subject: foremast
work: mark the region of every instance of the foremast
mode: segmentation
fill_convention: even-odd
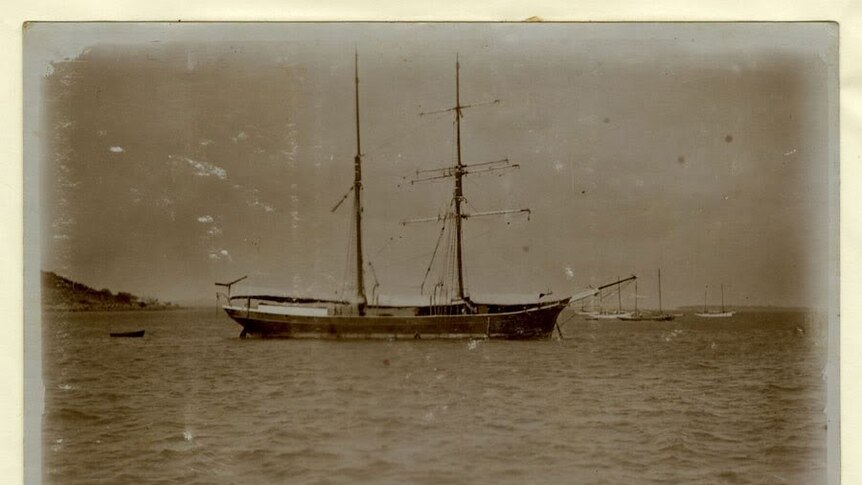
[[[354,58],[355,105],[356,153],[354,157],[354,181],[350,188],[331,210],[331,212],[336,212],[352,191],[354,196],[354,210],[353,215],[354,221],[356,270],[357,313],[364,317],[367,304],[364,277],[364,266],[362,242],[362,180],[362,169],[361,164],[362,158],[360,128],[359,94],[358,59],[358,50]]]
[[[362,187],[361,148],[359,102],[358,52],[355,52],[355,110],[356,144],[356,153],[354,159],[354,181],[352,189],[354,194],[355,243],[356,260],[357,294],[357,310],[359,315],[365,315],[365,309],[367,305],[367,298],[365,292],[363,264],[362,233],[362,202],[361,195]]]

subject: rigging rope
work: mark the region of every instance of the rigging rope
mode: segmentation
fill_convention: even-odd
[[[448,283],[445,288],[446,290],[446,298],[448,302],[450,298],[449,291],[456,286],[456,268],[457,254],[456,250],[452,250],[457,246],[457,230],[452,230],[451,225],[450,226],[450,233],[449,242],[447,249],[448,263],[444,277],[448,277]]]
[[[426,281],[434,263],[435,258],[446,230],[447,225],[448,213],[444,218],[443,224],[432,254],[431,260],[427,268],[420,287],[420,295],[424,288]]]
[[[350,275],[350,270],[351,256],[353,253],[353,243],[355,227],[352,218],[346,218],[348,227],[347,249],[345,257],[345,263],[341,287],[339,291],[340,293],[339,298],[346,301],[347,282]]]

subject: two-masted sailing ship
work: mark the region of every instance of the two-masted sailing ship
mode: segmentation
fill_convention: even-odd
[[[637,285],[637,280],[635,280],[635,310],[631,314],[619,317],[620,320],[629,321],[673,321],[677,315],[669,314],[665,313],[662,306],[662,295],[661,272],[659,268],[658,273],[658,298],[659,308],[657,314],[649,313],[643,313],[638,310],[637,303],[638,296]]]
[[[450,112],[454,115],[456,153],[454,164],[443,168],[423,171],[429,179],[452,179],[454,183],[453,195],[445,215],[425,220],[438,220],[454,226],[454,290],[448,298],[440,298],[440,291],[430,295],[427,304],[403,306],[378,304],[367,299],[364,271],[362,215],[362,158],[360,131],[358,54],[355,59],[355,106],[356,152],[354,159],[353,204],[356,293],[354,301],[344,301],[255,294],[231,295],[231,286],[238,281],[216,284],[227,288],[225,312],[242,327],[241,337],[256,336],[267,338],[378,338],[394,339],[443,338],[482,338],[525,339],[548,338],[554,331],[558,316],[572,298],[554,299],[545,294],[539,294],[534,301],[518,303],[492,303],[473,300],[467,292],[464,281],[463,222],[472,217],[519,213],[529,213],[529,209],[504,210],[474,213],[465,211],[463,178],[468,175],[489,170],[488,163],[463,164],[461,153],[461,124],[464,110],[471,106],[462,104],[460,94],[460,64],[456,58],[455,87],[455,105],[440,112]],[[594,295],[596,290],[588,290],[580,298]]]
[[[603,285],[597,288],[599,292],[600,302],[600,310],[593,312],[578,312],[586,316],[586,320],[615,320],[630,317],[633,313],[622,310],[621,292],[623,284],[633,280],[637,285],[637,276],[633,275],[624,279],[619,279],[615,282]],[[604,307],[603,298],[603,291],[607,288],[615,288],[615,292],[617,296],[618,303],[616,311],[606,311]]]
[[[725,307],[724,296],[724,286],[722,283],[721,288],[721,311],[712,311],[708,310],[707,298],[708,292],[708,287],[705,287],[704,294],[704,301],[703,312],[695,313],[696,316],[704,318],[728,318],[735,315],[735,311],[727,311]]]

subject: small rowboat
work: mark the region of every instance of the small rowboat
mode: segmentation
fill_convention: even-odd
[[[138,330],[139,331],[113,333],[110,333],[110,337],[119,337],[136,338],[143,337],[145,333],[145,330]]]

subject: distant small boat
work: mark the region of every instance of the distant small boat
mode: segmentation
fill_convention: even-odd
[[[118,337],[135,338],[139,338],[144,336],[146,330],[138,330],[138,331],[110,333],[110,337]]]
[[[624,319],[633,315],[629,312],[614,312],[612,313],[597,313],[589,315],[585,318],[588,320],[615,320]]]
[[[661,313],[661,314],[655,316],[650,318],[650,320],[655,321],[671,321],[675,319],[676,318],[674,315]]]
[[[651,320],[649,316],[639,311],[638,306],[638,300],[639,296],[638,293],[637,278],[634,281],[634,312],[627,312],[626,314],[618,316],[618,320],[629,321],[638,321]]]
[[[731,317],[735,315],[735,311],[731,311],[727,312],[722,312],[700,313],[694,314],[699,317],[706,318],[727,318]]]
[[[574,312],[574,313],[578,315],[585,316],[593,316],[598,314],[600,312],[595,311],[585,310],[578,310]]]
[[[651,319],[654,321],[670,321],[675,319],[675,315],[663,313],[662,304],[662,295],[661,288],[662,290],[661,279],[660,267],[658,270],[658,288],[659,314],[652,317]]]
[[[638,312],[637,305],[637,286],[635,286],[635,311],[631,314],[619,317],[620,320],[627,321],[671,321],[682,314],[668,314],[663,312],[662,305],[661,280],[660,268],[658,271],[658,294],[659,310],[657,314]]]
[[[721,293],[722,297],[721,302],[721,312],[711,311],[707,311],[707,291],[708,287],[705,288],[704,295],[704,311],[701,313],[695,313],[696,316],[704,318],[727,318],[731,317],[736,313],[733,311],[726,311],[725,307],[724,298],[723,283],[721,286]]]
[[[636,285],[637,277],[633,275],[622,280],[619,276],[616,282],[604,285],[598,288],[600,300],[600,311],[581,311],[576,313],[586,316],[586,320],[617,320],[622,318],[631,316],[631,312],[623,311],[621,304],[621,285],[626,282],[634,280]],[[604,310],[604,300],[602,290],[613,286],[617,286],[616,290],[618,298],[618,307],[616,311],[609,312]]]

